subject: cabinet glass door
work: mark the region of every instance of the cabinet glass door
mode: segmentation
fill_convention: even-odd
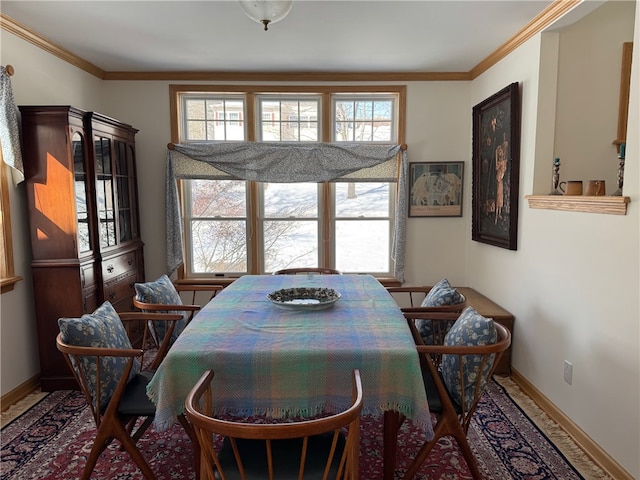
[[[114,181],[114,176],[112,171],[111,156],[111,143],[109,138],[105,137],[95,137],[94,141],[96,164],[96,192],[99,228],[100,246],[103,248],[117,245],[115,222]]]
[[[87,191],[88,189],[84,137],[78,132],[74,132],[72,138],[72,152],[74,168],[75,192],[76,215],[77,221],[77,230],[78,252],[81,253],[92,250],[89,221],[90,221]]]
[[[115,146],[115,161],[117,188],[118,206],[118,214],[119,242],[123,242],[130,241],[138,235],[134,230],[135,216],[134,206],[135,202],[133,195],[134,189],[132,181],[134,181],[133,175],[132,150],[125,142],[115,140],[114,144]]]
[[[131,229],[132,235],[135,240],[140,238],[139,230],[137,188],[137,178],[135,164],[135,159],[134,146],[130,144],[127,144],[126,149],[126,158],[129,176],[130,194]]]

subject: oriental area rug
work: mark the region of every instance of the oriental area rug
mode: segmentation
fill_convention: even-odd
[[[490,382],[469,429],[469,441],[485,480],[519,479],[600,480],[609,478],[591,462],[581,450],[565,438],[558,428],[548,425],[540,427],[540,419],[534,421],[513,395],[518,386],[506,388],[504,384],[512,381],[508,378]],[[38,396],[34,405],[8,419],[3,413],[0,466],[1,480],[70,479],[79,478],[91,447],[96,427],[82,395],[73,391],[57,391]],[[156,433],[151,427],[137,444],[159,480],[195,479],[192,463],[192,447],[184,430],[177,424],[166,432]],[[446,436],[432,451],[415,479],[463,480],[472,478],[456,442]],[[362,420],[361,437],[360,480],[382,479],[382,428],[380,420],[364,416]],[[102,455],[91,477],[96,479],[141,480],[143,476],[128,455],[114,443]],[[413,425],[404,423],[399,436],[396,478],[400,479],[424,439],[422,435]]]

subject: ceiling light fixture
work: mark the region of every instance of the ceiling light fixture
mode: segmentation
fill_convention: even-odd
[[[239,0],[240,4],[247,15],[248,16],[255,21],[264,25],[264,30],[267,31],[270,24],[278,22],[287,16],[292,7],[293,0]]]

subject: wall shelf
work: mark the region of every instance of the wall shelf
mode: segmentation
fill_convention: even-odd
[[[528,200],[530,208],[595,213],[621,215],[626,215],[627,205],[630,201],[630,197],[626,196],[573,196],[551,195],[526,195],[524,198]]]

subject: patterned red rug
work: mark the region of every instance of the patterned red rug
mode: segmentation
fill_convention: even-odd
[[[1,451],[0,466],[1,480],[70,479],[79,478],[92,444],[95,427],[84,399],[78,392],[58,391],[50,394],[1,430]],[[553,479],[570,480],[583,478],[561,453],[522,411],[502,386],[492,381],[479,405],[469,432],[469,440],[485,479]],[[192,463],[192,448],[188,438],[180,426],[176,425],[166,432],[156,433],[151,429],[139,442],[142,451],[160,480],[195,479]],[[426,460],[416,479],[462,480],[471,478],[461,453],[453,440],[444,438]],[[364,417],[362,423],[360,479],[375,480],[382,478],[382,428],[380,422],[370,417]],[[111,445],[100,459],[92,477],[98,479],[136,480],[144,478],[126,452],[120,451],[117,445]],[[410,424],[404,424],[400,433],[396,478],[400,478],[423,440],[421,433]]]

